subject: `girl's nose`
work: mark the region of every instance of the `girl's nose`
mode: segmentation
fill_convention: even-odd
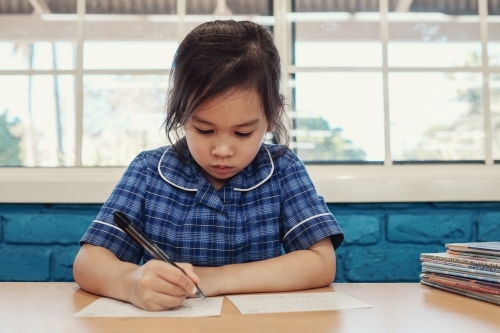
[[[213,147],[212,154],[215,156],[223,158],[228,157],[230,157],[234,155],[234,151],[233,150],[227,142],[219,142]]]

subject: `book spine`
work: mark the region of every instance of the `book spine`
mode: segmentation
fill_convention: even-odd
[[[429,272],[424,273],[420,274],[420,277],[424,276],[425,277],[430,278],[434,277],[440,279],[446,279],[459,282],[477,286],[481,286],[489,289],[500,290],[500,283],[485,281],[484,280],[472,279],[463,277],[447,275],[439,273]]]
[[[432,254],[428,253],[423,253],[422,255],[421,253],[421,258],[426,258],[445,261],[457,262],[470,264],[475,265],[479,265],[483,266],[494,267],[500,269],[500,262],[487,261],[487,260],[483,261],[479,261],[467,258],[455,257],[448,256],[446,257]]]
[[[426,266],[435,267],[441,269],[450,269],[468,273],[489,275],[488,276],[500,277],[500,273],[493,272],[489,271],[478,270],[473,268],[466,268],[456,265],[445,265],[442,263],[437,263],[425,262],[426,261],[422,262],[422,266]]]
[[[470,250],[479,251],[483,251],[487,252],[500,254],[500,249],[494,248],[483,248],[472,246],[468,246],[469,251]]]
[[[455,271],[445,270],[432,267],[422,267],[422,272],[429,272],[442,274],[447,275],[462,277],[477,280],[487,281],[489,282],[500,283],[500,279],[486,276],[482,276],[475,274],[471,274]]]
[[[454,256],[458,256],[464,258],[479,258],[483,259],[497,263],[499,263],[500,257],[497,255],[487,254],[481,253],[481,254],[470,252],[460,251],[460,252],[448,249],[447,248],[446,253]]]
[[[422,261],[426,263],[434,264],[442,266],[443,265],[451,267],[462,268],[466,270],[479,271],[483,274],[493,273],[491,274],[495,276],[500,276],[500,269],[489,267],[482,266],[471,264],[455,262],[441,260],[425,258],[421,258],[421,262]]]
[[[456,288],[463,289],[471,290],[472,291],[488,293],[489,294],[500,295],[500,290],[497,290],[485,288],[477,285],[472,285],[460,282],[456,282],[443,279],[436,278],[431,276],[432,277],[421,277],[424,279],[432,282],[434,281],[438,283],[449,285]]]
[[[420,283],[428,286],[446,291],[460,295],[478,300],[498,305],[500,305],[500,301],[496,301],[467,293],[468,292],[463,292],[449,288],[439,285],[431,283],[421,280]]]
[[[463,252],[467,252],[481,254],[486,254],[498,256],[500,255],[500,251],[496,250],[489,250],[476,248],[470,247],[458,247],[452,246],[454,247],[448,247],[447,245],[447,248],[452,250],[454,251]]]

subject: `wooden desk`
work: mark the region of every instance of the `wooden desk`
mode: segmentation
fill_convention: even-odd
[[[0,333],[19,332],[55,333],[102,332],[178,332],[182,333],[195,332],[254,332],[258,333],[277,332],[294,333],[332,332],[341,333],[354,332],[435,333],[489,333],[500,333],[500,307],[427,287],[416,283],[394,284],[339,284],[310,291],[338,291],[370,304],[374,308],[333,311],[273,314],[242,315],[226,297],[223,302],[221,317],[185,318],[78,318],[73,315],[99,297],[85,292],[74,283],[18,283],[2,282],[0,286]]]

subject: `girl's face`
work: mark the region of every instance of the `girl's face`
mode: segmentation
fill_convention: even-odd
[[[204,104],[189,118],[184,127],[187,143],[191,154],[195,160],[202,168],[205,175],[216,190],[220,189],[229,179],[248,165],[255,158],[266,133],[272,130],[268,124],[261,101],[260,96],[253,90],[232,90],[210,100]]]

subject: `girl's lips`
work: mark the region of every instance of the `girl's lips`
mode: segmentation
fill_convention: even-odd
[[[213,169],[215,173],[222,175],[225,175],[231,172],[233,168],[228,166],[212,166],[212,170]]]

